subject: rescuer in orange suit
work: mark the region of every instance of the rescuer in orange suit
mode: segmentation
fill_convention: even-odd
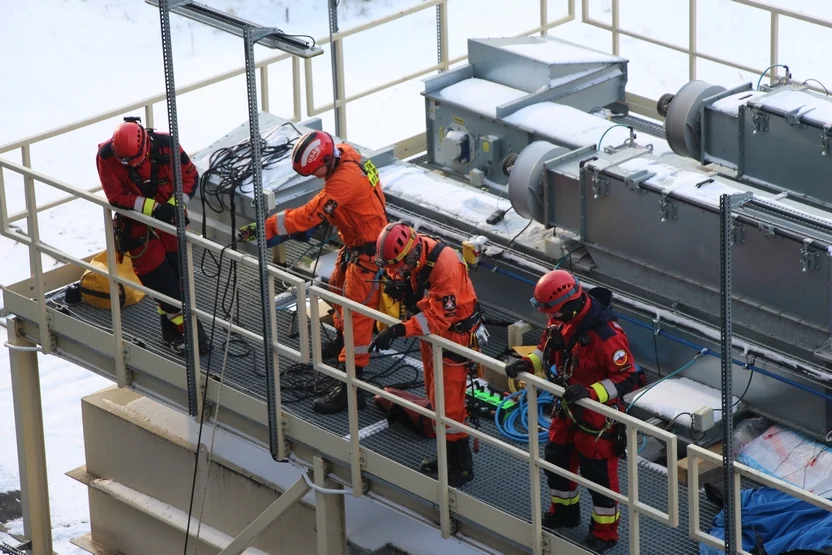
[[[361,163],[361,155],[346,143],[334,144],[333,138],[327,132],[313,131],[302,136],[295,144],[292,154],[292,166],[297,173],[304,176],[312,175],[325,180],[323,189],[304,206],[279,212],[266,219],[266,241],[307,231],[326,221],[336,229],[343,244],[329,281],[331,290],[354,301],[375,309],[379,303],[378,270],[374,262],[376,239],[387,222],[384,194],[374,169],[367,171]],[[356,376],[361,377],[363,368],[369,363],[369,348],[375,323],[371,318],[352,312]],[[342,309],[336,304],[333,316],[337,336],[322,347],[323,359],[338,358],[340,369],[345,369],[346,354],[344,350]],[[337,413],[347,408],[347,390],[340,381],[328,393],[314,401],[312,410],[325,414]],[[241,228],[241,239],[253,239],[254,225]],[[359,389],[358,401],[360,409],[366,406],[365,392]]]
[[[171,225],[176,225],[176,210],[171,159],[171,143],[169,134],[143,128],[138,118],[127,117],[115,128],[112,138],[98,145],[96,162],[102,188],[110,204],[123,209],[136,211]],[[153,290],[175,299],[181,300],[179,258],[177,237],[117,214],[114,220],[114,231],[119,258],[126,254],[130,257],[134,271],[142,284]],[[184,318],[180,308],[161,302],[156,305],[160,316],[163,342],[175,352],[182,353],[185,347]],[[198,172],[186,153],[179,147],[184,202],[188,202],[195,192],[198,181]],[[199,352],[204,354],[210,350],[210,340],[198,321]]]
[[[458,252],[431,238],[421,236],[411,227],[402,223],[390,223],[380,235],[377,244],[377,263],[386,269],[388,280],[384,290],[394,299],[401,301],[410,317],[381,331],[372,342],[371,350],[387,350],[396,338],[435,334],[467,347],[478,349],[479,339],[487,337],[474,288],[469,277],[466,263]],[[465,392],[471,361],[453,352],[445,350],[443,357],[443,379],[446,416],[463,424],[467,416]],[[459,487],[474,479],[472,454],[467,433],[447,426],[446,434],[449,471],[448,482],[453,487]],[[421,340],[420,345],[426,391],[432,406],[436,406],[435,398],[432,344]],[[422,462],[420,469],[424,474],[435,475],[438,471],[438,461],[434,458]]]
[[[574,275],[564,270],[554,270],[542,276],[536,284],[531,302],[537,310],[549,316],[549,322],[536,350],[528,356],[506,364],[506,374],[513,379],[520,372],[546,371],[554,364],[556,374],[553,381],[565,388],[561,403],[554,408],[544,459],[575,474],[579,468],[583,477],[619,493],[618,462],[626,446],[623,428],[598,413],[578,406],[577,401],[588,398],[615,407],[625,395],[638,387],[636,369],[626,334],[617,322],[617,316],[611,306],[612,294],[609,290],[597,287],[586,293]],[[574,481],[546,472],[551,493],[551,505],[543,520],[543,526],[550,529],[580,526],[579,492]],[[584,545],[599,553],[614,547],[618,540],[619,509],[617,501],[592,491],[593,506],[592,519]]]

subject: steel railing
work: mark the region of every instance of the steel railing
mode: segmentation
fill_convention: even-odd
[[[260,104],[263,111],[269,111],[269,67],[291,59],[293,112],[291,121],[297,122],[303,119],[301,83],[305,83],[306,117],[316,116],[333,109],[336,104],[340,109],[350,103],[436,71],[448,70],[449,66],[467,59],[466,54],[449,60],[448,53],[449,32],[447,3],[452,0],[429,0],[400,11],[334,34],[332,40],[338,45],[336,69],[337,81],[340,85],[334,103],[323,106],[315,106],[313,92],[313,69],[310,60],[306,59],[304,67],[305,77],[301,77],[300,60],[285,53],[269,56],[255,63],[259,71]],[[400,76],[351,96],[345,95],[344,76],[343,39],[382,25],[410,16],[432,7],[437,7],[437,50],[439,62]],[[0,155],[20,149],[23,166],[31,168],[31,146],[137,110],[144,110],[145,124],[151,128],[154,124],[154,105],[166,102],[166,94],[162,92],[137,101],[102,112],[98,114],[33,135],[0,145]],[[552,21],[548,20],[548,0],[540,0],[539,15],[539,24],[521,35],[541,33],[575,19],[575,0],[564,0],[568,14]],[[177,88],[177,96],[201,90],[245,74],[245,67],[241,66]],[[73,196],[66,196],[36,207],[38,211],[48,210],[74,200]],[[30,208],[6,216],[9,223],[27,218]],[[346,138],[346,110],[342,110],[342,138]],[[315,39],[317,44],[324,45],[330,42],[329,35]],[[85,190],[91,194],[102,190],[99,185]],[[5,211],[6,202],[0,190],[0,200]]]
[[[692,81],[697,79],[697,63],[700,59],[761,76],[768,74],[772,84],[781,79],[778,73],[779,63],[780,18],[785,17],[831,29],[832,21],[808,15],[755,0],[731,0],[736,3],[766,12],[770,15],[769,68],[756,68],[700,51],[697,42],[699,0],[688,0],[688,45],[684,46],[660,40],[622,27],[620,23],[621,0],[611,0],[611,22],[607,23],[591,17],[589,12],[593,0],[582,0],[582,22],[607,31],[611,33],[611,46],[613,55],[619,55],[621,36],[636,39],[680,53],[688,56],[688,78]],[[631,93],[627,93],[627,99],[633,112],[661,119],[655,109],[658,99],[649,98]],[[803,83],[809,88],[818,92],[827,93],[826,89]],[[637,9],[637,3],[629,4]]]
[[[82,268],[109,279],[111,299],[119,299],[119,285],[137,290],[154,299],[182,309],[182,301],[164,295],[117,274],[116,254],[112,218],[115,212],[164,232],[176,235],[176,227],[137,212],[114,207],[104,198],[0,157],[0,191],[3,187],[2,176],[4,171],[9,170],[23,176],[27,211],[27,234],[11,230],[4,210],[0,212],[0,235],[28,246],[30,266],[34,280],[34,297],[38,303],[41,352],[48,354],[55,350],[51,335],[40,255],[46,254],[59,261]],[[47,244],[39,239],[38,213],[34,208],[36,204],[35,181],[69,194],[74,199],[81,199],[100,206],[103,212],[107,251],[107,269],[105,270]],[[192,246],[196,245],[215,254],[229,262],[235,262],[257,270],[260,264],[256,258],[224,247],[191,232],[187,232],[187,270],[192,276],[194,271]],[[310,362],[309,332],[304,323],[307,319],[307,308],[304,302],[297,302],[297,312],[299,321],[300,349],[295,349],[279,342],[276,329],[272,330],[274,352],[300,362]],[[116,379],[120,388],[129,385],[130,377],[124,357],[126,353],[121,326],[121,308],[118,302],[110,302],[113,327]],[[270,265],[268,269],[270,293],[268,311],[276,312],[274,284],[275,279],[289,285],[300,300],[306,297],[307,284],[304,279]],[[201,317],[252,341],[263,342],[263,337],[231,322],[196,307],[196,295],[191,291],[191,312],[194,318]],[[283,430],[279,427],[279,446],[283,449]],[[200,368],[198,349],[194,354],[196,368]],[[200,373],[197,371],[197,391],[200,391]],[[276,380],[279,413],[279,380]],[[195,320],[191,329],[196,330]],[[197,410],[201,414],[201,404]]]
[[[438,466],[440,527],[444,538],[450,537],[452,528],[450,512],[445,425],[450,426],[528,463],[530,467],[530,503],[532,518],[532,548],[536,555],[543,554],[543,537],[541,525],[541,469],[554,473],[617,501],[629,509],[629,553],[639,555],[639,516],[644,515],[673,528],[679,525],[677,448],[675,435],[609,407],[590,400],[582,400],[578,404],[626,426],[628,449],[632,456],[627,457],[628,473],[628,492],[623,495],[545,461],[540,455],[539,442],[529,441],[529,452],[445,416],[443,376],[443,350],[451,351],[504,375],[504,363],[436,335],[420,336],[431,345],[436,405],[435,411],[424,408],[356,378],[354,346],[351,324],[355,312],[389,325],[399,322],[394,318],[317,286],[309,287],[312,329],[312,363],[315,370],[346,383],[348,387],[349,436],[353,490],[360,497],[362,489],[355,486],[361,483],[361,449],[358,418],[357,392],[359,388],[432,419],[436,424],[436,434]],[[667,452],[667,513],[644,503],[638,497],[638,432],[652,436],[665,443]],[[318,299],[341,306],[343,310],[346,374],[322,362]],[[523,373],[522,378],[526,383],[530,437],[534,438],[538,429],[537,399],[539,391],[547,391],[560,398],[564,389],[532,374]]]
[[[308,286],[303,279],[270,265],[269,276],[291,285],[297,298],[300,340],[300,349],[293,349],[280,342],[274,324],[272,332],[274,352],[292,360],[311,364],[315,370],[348,384],[349,437],[350,451],[353,492],[357,496],[363,496],[361,450],[356,396],[358,387],[413,410],[438,422],[453,426],[484,442],[529,463],[531,475],[531,505],[534,554],[543,554],[543,538],[541,524],[541,469],[547,470],[614,499],[628,508],[630,520],[630,553],[639,555],[639,516],[643,515],[675,528],[679,525],[676,435],[588,399],[578,403],[626,426],[629,451],[637,453],[637,432],[655,437],[666,444],[668,467],[667,513],[645,504],[638,497],[638,456],[628,457],[628,492],[626,496],[553,465],[541,458],[538,441],[530,441],[529,452],[446,417],[442,373],[443,350],[453,351],[497,372],[505,373],[502,362],[435,335],[421,337],[432,345],[437,406],[435,411],[422,408],[358,379],[355,374],[355,351],[351,320],[356,312],[387,324],[398,322],[394,318],[317,286]],[[154,299],[182,308],[181,301],[158,293],[142,285],[118,275],[111,219],[114,211],[164,232],[176,233],[175,227],[139,213],[112,207],[106,199],[21,165],[0,158],[0,176],[7,169],[23,176],[27,208],[32,208],[27,219],[27,234],[11,230],[5,214],[0,214],[0,234],[28,247],[34,282],[34,296],[39,308],[40,345],[44,355],[54,351],[40,256],[46,254],[62,262],[80,267],[109,279],[111,300],[119,297],[118,285],[135,289]],[[36,181],[101,207],[105,226],[108,260],[106,270],[70,255],[40,240],[35,188]],[[346,374],[322,362],[319,300],[343,306]],[[445,539],[452,534],[450,493],[447,472],[447,454],[444,425],[436,427],[440,485],[439,506],[441,531]],[[130,376],[124,356],[126,352],[121,326],[121,308],[118,302],[111,302],[112,331],[117,384],[121,387],[130,386]],[[259,260],[249,255],[229,250],[189,231],[186,236],[188,271],[193,272],[192,246],[196,245],[235,262],[257,269]],[[530,374],[523,374],[528,393],[530,431],[538,429],[537,397],[540,390],[560,397],[564,389]],[[191,295],[193,318],[214,319],[219,326],[256,342],[263,342],[263,336],[196,308],[196,295]],[[287,457],[284,429],[279,425],[277,432],[280,459]],[[279,421],[283,415],[279,380],[276,380],[275,408]],[[269,311],[275,312],[274,279],[270,279]],[[201,390],[201,373],[197,371],[197,391]],[[195,366],[199,368],[199,353],[195,352]],[[305,300],[309,296],[308,313]]]
[[[741,490],[740,479],[745,477],[763,485],[776,489],[791,496],[825,510],[832,511],[832,500],[823,498],[791,484],[783,480],[770,476],[738,462],[733,462],[734,500],[725,499],[725,503],[734,503],[736,519],[735,526],[737,538],[742,538],[742,531],[741,518],[742,513],[740,500]],[[699,499],[698,495],[689,495],[689,533],[691,538],[721,550],[725,551],[725,541],[711,535],[700,530]],[[722,464],[722,457],[713,452],[695,445],[689,445],[687,452],[689,463],[688,473],[689,479],[689,492],[695,492],[699,491],[699,476],[698,467],[700,459],[719,465]],[[742,541],[738,539],[736,553],[742,555],[752,555],[742,549]]]

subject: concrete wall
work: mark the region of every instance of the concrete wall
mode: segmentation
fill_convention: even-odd
[[[84,398],[82,404],[87,477],[112,480],[187,513],[194,466],[195,437],[187,441],[166,432],[162,426],[138,418],[124,407],[141,396],[131,391],[111,388]],[[91,536],[95,542],[126,555],[180,555],[184,544],[184,533],[169,524],[153,518],[115,498],[91,487],[89,491]],[[211,464],[203,515],[203,523],[233,537],[237,535],[279,496],[276,486],[250,476],[243,470],[215,456]],[[293,506],[252,545],[271,554],[316,553],[315,509],[302,502]],[[198,476],[194,501],[194,517],[198,517],[206,475],[204,471]],[[200,541],[199,554],[217,553],[218,549]],[[203,436],[203,443],[209,443],[210,437]],[[192,537],[188,545],[195,545]]]

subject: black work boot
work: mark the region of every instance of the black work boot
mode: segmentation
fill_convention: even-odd
[[[578,527],[581,522],[580,505],[576,503],[572,505],[560,505],[556,507],[552,505],[549,510],[543,516],[542,523],[542,527],[552,530],[559,528],[571,528]]]
[[[197,325],[198,343],[199,351],[200,355],[204,355],[211,351],[212,347],[211,339],[205,330],[201,320],[197,319]]]
[[[328,360],[337,359],[344,346],[344,340],[342,331],[337,331],[336,337],[322,344],[321,353],[323,360]]]
[[[470,447],[470,439],[467,437],[461,440],[446,443],[447,448],[448,468],[448,483],[450,487],[458,488],[466,484],[474,479],[473,464],[473,459]],[[438,463],[436,457],[422,461],[420,468],[420,472],[438,478]]]
[[[176,325],[169,320],[166,314],[160,314],[160,320],[162,331],[162,342],[175,353],[181,355],[185,350],[185,341],[183,335]]]
[[[600,554],[605,552],[612,548],[617,544],[617,540],[603,540],[594,535],[590,532],[584,539],[581,545],[596,553]]]
[[[320,414],[335,414],[343,411],[348,408],[348,400],[347,387],[344,382],[338,381],[327,393],[322,396],[315,399],[313,403],[313,411]],[[359,388],[357,391],[357,405],[359,410],[366,408],[366,392]],[[356,377],[360,378],[362,368],[356,367]]]

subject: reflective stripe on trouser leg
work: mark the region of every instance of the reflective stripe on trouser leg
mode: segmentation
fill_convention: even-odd
[[[562,505],[567,506],[576,504],[580,502],[580,496],[579,491],[576,489],[571,491],[565,490],[550,489],[551,501],[553,505]]]
[[[544,474],[546,475],[552,498],[551,511],[557,512],[559,507],[576,507],[579,502],[579,493],[577,489],[577,483],[544,469]],[[578,452],[570,443],[558,444],[551,441],[546,444],[544,451],[544,457],[546,461],[554,465],[567,470],[573,473],[577,473],[579,466]],[[569,440],[566,436],[563,440]]]
[[[590,490],[594,507],[590,527],[590,532],[601,540],[619,540],[618,531],[619,519],[618,502],[596,491]],[[605,458],[590,459],[582,455],[580,459],[581,474],[593,482],[615,492],[619,492],[618,467],[618,458],[613,456]],[[605,442],[601,445],[596,444],[597,448],[593,454],[594,457],[600,452],[612,452],[611,440],[599,439],[598,443]]]
[[[465,390],[467,383],[467,365],[443,359],[443,379],[445,402],[445,417],[460,423],[465,423],[467,415],[465,401]],[[420,345],[421,356],[424,369],[426,391],[431,402],[431,407],[436,407],[436,402],[434,382],[433,358],[431,344],[421,340]],[[446,426],[446,435],[447,441],[457,441],[468,437],[467,433],[460,429],[453,426]]]

